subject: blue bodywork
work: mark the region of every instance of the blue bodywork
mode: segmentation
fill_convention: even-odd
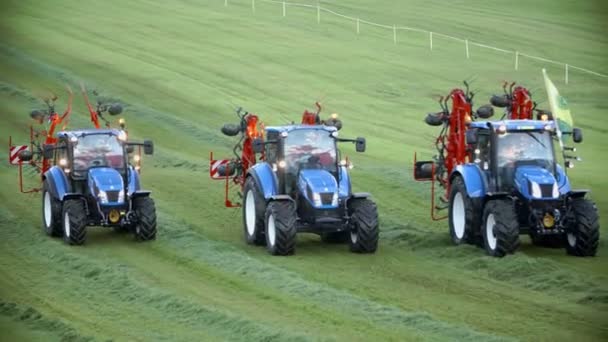
[[[485,196],[488,188],[487,183],[486,176],[477,164],[470,163],[468,164],[458,165],[454,170],[450,178],[452,181],[455,176],[460,176],[464,181],[467,192],[470,198],[477,198]]]
[[[88,185],[91,194],[97,195],[101,206],[115,206],[124,204],[124,185],[122,177],[118,171],[112,168],[102,167],[98,168],[93,168],[88,171]],[[123,192],[122,198],[118,196],[115,197],[106,195],[107,201],[102,201],[98,194],[102,191],[107,194],[118,192]]]
[[[350,178],[347,167],[341,165],[337,167],[338,177],[328,171],[321,169],[302,169],[299,173],[296,183],[298,194],[308,202],[312,208],[323,210],[335,210],[352,195],[351,189]],[[270,200],[273,196],[284,195],[280,193],[279,184],[277,173],[278,165],[272,165],[267,162],[259,162],[248,170],[248,175],[254,178],[259,187],[262,191],[266,200]],[[287,126],[278,126],[266,127],[266,133],[287,134],[295,130],[303,129],[310,130],[322,130],[330,134],[338,130],[334,127],[320,125],[316,126],[304,125],[289,125]],[[316,202],[314,197],[317,197]]]

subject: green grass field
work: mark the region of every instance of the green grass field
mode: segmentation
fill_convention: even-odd
[[[28,113],[40,104],[39,96],[49,88],[63,95],[63,82],[77,89],[80,81],[127,104],[125,116],[132,136],[155,139],[156,155],[143,161],[142,186],[152,191],[158,208],[159,234],[156,242],[140,244],[111,230],[91,229],[85,247],[70,247],[42,234],[39,195],[18,195],[17,169],[8,166],[6,153],[0,154],[0,290],[0,340],[96,340],[241,341],[308,340],[457,340],[604,341],[608,339],[608,180],[606,174],[608,147],[605,142],[608,80],[571,70],[569,85],[564,85],[564,68],[522,58],[518,72],[513,69],[513,56],[473,46],[467,61],[462,43],[436,37],[431,51],[425,34],[400,31],[395,46],[391,31],[362,24],[357,36],[354,22],[324,13],[318,26],[314,9],[288,7],[284,18],[281,5],[257,1],[254,15],[250,0],[208,1],[15,1],[0,4],[0,132],[6,144],[9,135],[27,142]],[[414,182],[411,175],[414,150],[430,158],[435,130],[422,122],[425,113],[439,109],[432,97],[460,86],[463,79],[475,77],[476,105],[485,104],[505,79],[518,81],[534,91],[537,101],[546,105],[541,68],[545,66],[561,93],[568,98],[577,126],[584,129],[585,141],[578,147],[583,160],[570,174],[574,187],[591,189],[601,215],[602,235],[598,256],[591,258],[568,257],[565,251],[535,247],[525,237],[517,254],[501,259],[489,258],[480,248],[451,245],[446,221],[434,223],[429,219],[429,184]],[[354,255],[344,245],[326,245],[313,235],[299,235],[295,257],[271,257],[264,249],[243,243],[240,210],[223,209],[222,184],[208,178],[208,152],[228,156],[235,141],[220,134],[221,124],[235,121],[234,106],[258,113],[268,125],[299,119],[302,111],[321,99],[327,113],[338,112],[345,123],[341,136],[366,136],[368,152],[357,155],[350,144],[342,147],[356,165],[352,174],[355,190],[372,192],[381,213],[381,243],[376,255]],[[599,1],[542,0],[505,2],[482,0],[451,2],[414,0],[402,1],[331,0],[322,5],[341,13],[379,23],[417,27],[571,64],[603,73],[608,72],[608,8]],[[70,127],[90,127],[83,100],[76,96]]]

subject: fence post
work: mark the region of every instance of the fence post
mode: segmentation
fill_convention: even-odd
[[[283,4],[282,10],[283,8],[283,17],[287,16],[286,15],[286,3],[284,0],[283,2],[282,6]]]
[[[515,51],[515,68],[516,72],[518,70],[518,66],[519,52],[517,51]]]
[[[429,34],[430,40],[430,49],[432,52],[433,48],[433,32],[430,32],[430,36]]]
[[[468,60],[470,56],[469,53],[469,48],[468,39],[465,39],[465,47],[466,53],[466,57]]]
[[[394,25],[393,30],[394,35],[393,36],[394,40],[394,44],[397,44],[397,34],[396,25]]]
[[[356,20],[356,31],[358,35],[360,32],[360,20],[358,17]]]
[[[317,5],[317,21],[319,25],[321,21],[321,10],[319,2]]]
[[[252,12],[255,13],[255,0],[252,0]]]
[[[565,64],[565,84],[568,84],[568,64]]]

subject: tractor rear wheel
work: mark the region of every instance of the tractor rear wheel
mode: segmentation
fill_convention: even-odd
[[[253,177],[248,177],[245,183],[244,190],[243,216],[244,234],[245,239],[248,244],[263,245],[266,243],[266,239],[264,235],[265,225],[266,202]]]
[[[354,199],[350,201],[349,210],[351,224],[350,239],[350,251],[357,253],[375,253],[377,249],[379,234],[379,228],[377,208],[375,203],[368,199]]]
[[[272,201],[267,207],[265,215],[265,236],[267,249],[270,254],[275,255],[292,255],[295,251],[296,235],[297,231],[296,222],[297,217],[295,205],[292,201]]]
[[[60,200],[55,199],[49,191],[50,185],[46,179],[43,184],[42,201],[42,220],[43,228],[46,234],[53,237],[59,237],[63,235],[62,222],[62,205]]]
[[[64,233],[63,231],[63,238],[66,243],[72,245],[83,245],[86,239],[86,211],[83,199],[72,199],[64,201],[62,213]]]
[[[488,255],[496,257],[502,257],[515,251],[519,245],[519,227],[518,218],[511,200],[497,199],[499,200],[490,200],[486,205],[483,212],[483,223],[482,232],[485,249]]]
[[[149,197],[138,197],[133,200],[133,206],[138,219],[137,224],[136,222],[134,232],[136,240],[141,241],[147,241],[156,239],[157,229],[157,220],[154,200]]]
[[[469,198],[463,179],[458,176],[453,181],[451,186],[448,210],[449,222],[449,230],[452,242],[456,245],[466,243],[477,244],[479,241],[480,219],[480,211],[474,200]]]
[[[566,235],[566,249],[568,254],[578,256],[595,256],[599,242],[599,216],[593,202],[583,198],[573,200],[572,205],[573,219],[573,223]]]

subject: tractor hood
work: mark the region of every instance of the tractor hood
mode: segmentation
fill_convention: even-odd
[[[315,209],[328,209],[337,208],[338,204],[338,185],[336,179],[332,174],[325,170],[312,169],[310,170],[304,170],[300,171],[298,182],[298,187],[301,193],[310,203]]]
[[[553,174],[544,168],[536,166],[519,166],[515,172],[515,184],[520,193],[525,197],[529,199],[536,199],[551,200],[559,198],[560,193],[557,182]]]
[[[88,181],[91,192],[93,194],[98,198],[101,204],[120,204],[124,202],[124,188],[123,179],[121,175],[116,169],[103,167],[101,168],[93,168],[88,171]]]

